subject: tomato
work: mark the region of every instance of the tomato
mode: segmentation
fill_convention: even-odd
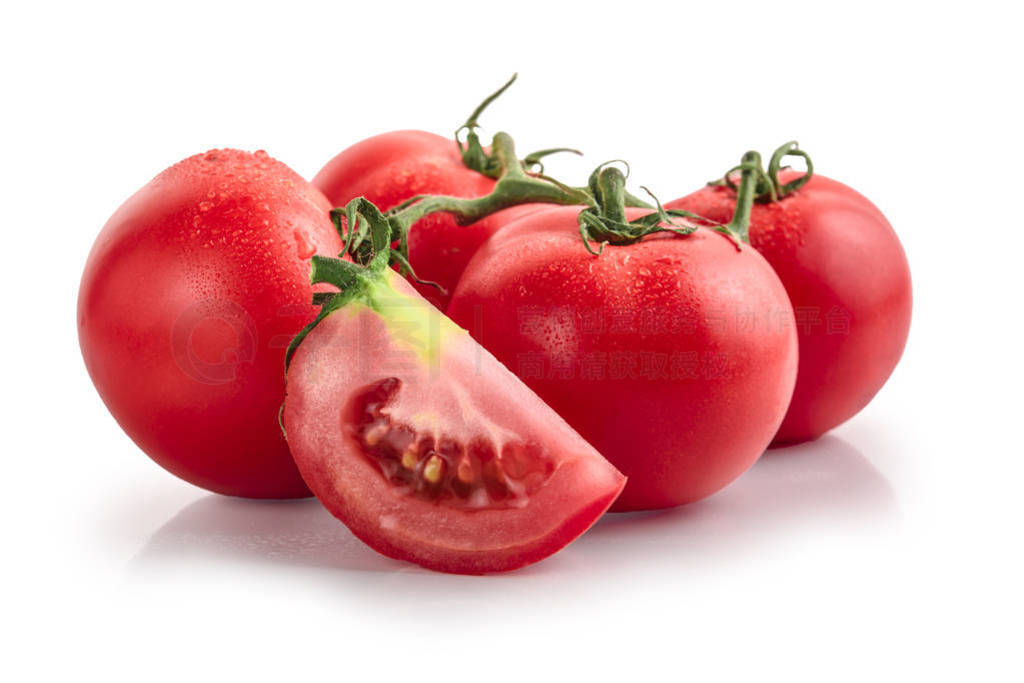
[[[802,188],[776,202],[754,204],[749,230],[751,244],[764,256],[779,276],[794,307],[799,339],[799,370],[792,402],[774,441],[779,444],[812,440],[852,417],[866,406],[887,380],[901,356],[909,331],[912,301],[909,267],[899,240],[886,218],[868,199],[841,183],[815,173]],[[724,186],[709,186],[667,204],[666,208],[684,209],[717,221],[729,220],[736,201],[736,193]],[[796,180],[801,174],[791,170],[779,174],[782,185]]]
[[[299,344],[289,366],[283,422],[294,457],[307,483],[324,505],[362,540],[383,554],[445,572],[480,573],[514,569],[549,556],[583,533],[608,507],[623,487],[624,477],[518,379],[412,289],[399,275],[382,266],[345,290],[351,300],[326,314]]]
[[[455,141],[428,132],[409,130],[385,133],[366,139],[344,150],[327,163],[312,180],[334,206],[343,206],[356,197],[365,197],[384,211],[416,196],[427,194],[472,198],[484,196],[494,188],[495,180],[465,166]],[[495,213],[468,226],[460,224],[451,214],[439,213],[430,215],[416,222],[409,233],[409,260],[418,278],[436,283],[443,288],[413,282],[418,291],[441,310],[445,308],[452,292],[465,266],[476,251],[498,228],[516,218],[537,210],[538,205],[522,205]]]
[[[167,470],[198,486],[223,494],[262,498],[283,498],[309,495],[281,435],[277,417],[284,395],[284,353],[290,339],[316,315],[309,280],[310,258],[316,252],[336,254],[343,245],[327,214],[329,205],[323,195],[285,165],[258,151],[215,150],[188,158],[161,173],[124,203],[105,225],[91,250],[82,278],[78,304],[78,328],[82,353],[92,380],[111,413],[140,448]]]
[[[791,395],[797,362],[793,313],[783,287],[765,260],[747,245],[739,247],[728,237],[703,227],[686,236],[661,233],[623,246],[606,245],[599,257],[584,249],[577,224],[578,208],[567,207],[529,215],[500,229],[479,251],[467,267],[453,295],[447,314],[511,369],[629,479],[613,510],[636,510],[668,507],[698,500],[722,488],[746,470],[763,452],[781,421]],[[625,218],[632,220],[651,211],[631,208]]]

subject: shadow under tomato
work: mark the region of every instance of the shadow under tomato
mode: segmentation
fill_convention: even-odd
[[[557,576],[565,573],[614,571],[624,563],[654,564],[679,561],[689,565],[728,562],[761,544],[773,542],[780,534],[796,532],[805,524],[840,534],[844,521],[863,527],[892,517],[897,505],[890,485],[860,452],[838,437],[826,436],[812,443],[771,450],[741,478],[719,494],[699,503],[665,511],[607,514],[588,533],[564,551],[540,563],[509,574],[494,575],[517,580]],[[437,574],[381,556],[363,544],[314,499],[291,501],[258,501],[230,498],[211,494],[186,506],[153,534],[131,564],[136,567],[161,566],[182,562],[230,560],[360,572],[420,573],[434,577],[433,582],[466,588],[465,578]]]
[[[642,546],[657,546],[657,552],[648,554],[659,561],[674,557],[703,564],[727,562],[729,557],[753,551],[756,547],[777,541],[781,535],[805,532],[839,534],[850,528],[876,529],[898,514],[895,495],[890,484],[862,453],[839,437],[827,435],[813,442],[771,449],[743,476],[718,494],[697,503],[669,510],[606,515],[578,544],[583,552],[597,560],[614,548],[620,557],[645,557]]]
[[[138,566],[199,559],[230,559],[302,565],[359,571],[396,571],[397,563],[376,553],[360,541],[314,499],[271,501],[249,500],[211,494],[186,506],[154,533],[133,562]]]

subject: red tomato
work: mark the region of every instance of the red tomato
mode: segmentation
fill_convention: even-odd
[[[360,289],[360,298],[326,315],[298,346],[289,366],[283,423],[295,458],[306,481],[323,504],[362,540],[381,553],[445,572],[478,573],[509,570],[546,558],[579,536],[605,511],[623,487],[624,477],[509,371],[421,297],[393,271],[386,269],[351,289]]]
[[[283,164],[258,151],[215,150],[183,160],[160,174],[134,195],[111,217],[95,242],[83,274],[78,303],[79,338],[87,369],[109,410],[132,439],[160,465],[189,482],[218,493],[259,498],[301,497],[309,494],[288,452],[277,418],[284,395],[284,353],[291,338],[316,315],[309,282],[310,258],[314,252],[336,254],[343,245],[327,215],[329,206],[322,194]]]
[[[421,194],[438,194],[469,198],[484,196],[493,189],[496,181],[464,165],[455,141],[431,133],[413,130],[386,133],[366,139],[344,150],[325,165],[312,181],[334,206],[343,206],[356,197],[364,196],[384,211]],[[443,311],[465,266],[476,251],[498,228],[514,219],[543,207],[526,205],[513,207],[484,218],[469,226],[460,225],[452,215],[440,213],[427,216],[414,224],[408,236],[410,263],[420,279],[438,283],[445,290],[413,282],[419,292]]]
[[[778,202],[754,204],[749,231],[751,243],[771,264],[784,285],[795,310],[799,341],[799,371],[792,402],[775,439],[775,444],[812,440],[850,418],[867,405],[891,374],[901,356],[908,335],[911,315],[911,281],[907,260],[896,234],[882,213],[862,195],[840,183],[815,173],[806,185]],[[717,221],[729,221],[735,206],[735,192],[725,187],[710,185],[690,195],[666,204],[666,208],[684,209]],[[780,173],[780,183],[787,183],[802,175],[793,170]]]
[[[528,215],[498,232],[472,259],[455,291],[448,312],[630,479],[613,510],[651,509],[678,505],[706,497],[735,479],[759,457],[779,425],[791,395],[797,363],[793,313],[781,283],[761,256],[745,245],[740,250],[729,238],[702,227],[687,237],[659,233],[627,246],[606,246],[599,257],[585,251],[577,229],[577,206]],[[630,209],[626,216],[632,220],[650,211]]]

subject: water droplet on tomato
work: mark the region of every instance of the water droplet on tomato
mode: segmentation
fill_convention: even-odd
[[[297,254],[300,259],[307,260],[311,258],[316,252],[316,247],[309,241],[308,236],[305,232],[296,229],[293,233],[295,239],[297,250]]]

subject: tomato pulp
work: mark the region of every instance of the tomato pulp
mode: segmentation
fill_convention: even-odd
[[[283,424],[296,461],[307,483],[324,505],[362,540],[383,554],[446,572],[481,573],[514,569],[539,560],[559,550],[586,530],[608,507],[623,487],[624,477],[498,361],[415,292],[406,281],[384,267],[345,290],[354,299],[325,316],[299,344],[289,366]]]
[[[495,180],[467,167],[454,140],[423,131],[408,130],[385,133],[364,140],[344,150],[328,162],[312,180],[334,206],[343,206],[356,197],[365,197],[384,211],[417,196],[427,194],[474,198],[486,195],[494,188]],[[412,282],[417,291],[443,311],[466,265],[475,252],[498,228],[516,218],[537,210],[539,205],[525,205],[508,208],[468,225],[461,225],[451,214],[439,213],[426,216],[415,223],[408,235],[409,260],[419,279],[440,284],[444,292],[433,286]]]
[[[799,341],[799,371],[791,404],[773,442],[779,444],[811,440],[849,419],[865,407],[885,383],[901,357],[909,331],[912,304],[911,281],[907,260],[899,240],[886,218],[868,199],[841,183],[815,173],[803,187],[775,202],[754,204],[749,230],[751,244],[763,255],[779,276],[794,307]],[[665,204],[666,208],[683,209],[722,223],[732,216],[737,194],[724,186],[707,186],[688,196]],[[790,169],[779,174],[782,185],[797,179],[802,173]]]
[[[281,435],[277,417],[284,395],[284,353],[291,338],[316,315],[309,281],[310,257],[316,252],[336,254],[343,244],[327,216],[329,205],[321,193],[283,164],[265,154],[224,149],[193,156],[165,170],[124,203],[104,226],[90,253],[81,282],[78,305],[78,329],[82,353],[91,378],[109,410],[132,439],[160,465],[192,484],[223,494],[262,498],[289,498],[309,495]]]
[[[599,257],[585,251],[577,227],[578,206],[531,214],[503,228],[481,249],[466,268],[447,313],[517,375],[629,478],[613,510],[631,510],[669,507],[702,499],[733,481],[758,458],[777,430],[792,393],[797,361],[793,313],[783,287],[765,260],[749,246],[739,247],[727,237],[702,227],[686,237],[661,233],[624,246],[606,245]],[[625,214],[630,221],[650,211],[631,208]]]

